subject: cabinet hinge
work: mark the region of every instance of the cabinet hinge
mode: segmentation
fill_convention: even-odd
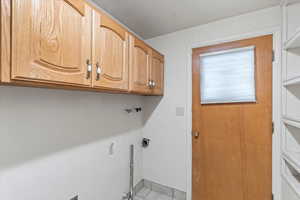
[[[275,52],[276,51],[272,50],[272,62],[276,61],[275,60]]]
[[[274,122],[272,122],[272,134],[274,134],[275,128]]]

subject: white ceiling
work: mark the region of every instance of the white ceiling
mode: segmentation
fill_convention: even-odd
[[[133,31],[143,38],[147,39],[168,33],[206,23],[228,17],[238,15],[252,11],[261,9],[277,5],[279,5],[280,0],[92,0],[95,2],[102,8],[111,14],[121,22],[129,27]]]

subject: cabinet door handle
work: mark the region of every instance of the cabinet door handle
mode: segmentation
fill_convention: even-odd
[[[100,80],[100,76],[102,72],[102,70],[99,64],[99,61],[96,65],[96,81]]]
[[[153,80],[149,80],[148,85],[149,88],[152,89],[154,85],[153,86],[154,82]]]
[[[152,87],[155,88],[156,86],[156,82],[154,81],[152,81]]]
[[[86,63],[87,65],[87,72],[86,79],[90,79],[92,70],[92,65],[89,59],[88,59]]]
[[[148,82],[148,87],[151,88],[151,83],[152,83],[150,79]]]
[[[150,79],[148,85],[150,89],[152,89],[156,87],[156,85],[155,81],[151,80]]]

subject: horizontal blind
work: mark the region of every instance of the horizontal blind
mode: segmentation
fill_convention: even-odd
[[[255,85],[255,46],[249,46],[251,47],[240,48],[217,52],[204,54],[200,55],[200,71],[201,104],[226,103],[249,102],[256,102]]]

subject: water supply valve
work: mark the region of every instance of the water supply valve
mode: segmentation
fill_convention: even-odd
[[[143,138],[142,142],[142,146],[143,148],[147,148],[148,147],[150,143],[150,139],[146,138]]]

